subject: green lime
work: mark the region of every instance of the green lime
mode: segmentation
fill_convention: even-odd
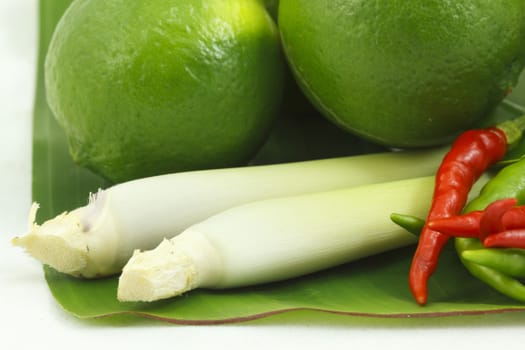
[[[458,2],[435,0],[389,0],[367,1],[341,0],[281,0],[279,10],[279,26],[286,55],[301,87],[320,111],[329,119],[348,130],[378,143],[398,147],[415,147],[437,145],[448,141],[460,131],[483,119],[502,99],[516,83],[525,63],[525,2],[521,0],[498,1],[488,0],[466,0]]]
[[[265,140],[279,111],[283,86],[284,64],[277,27],[259,0],[159,0],[137,1],[115,0],[75,0],[68,9],[58,25],[51,42],[45,64],[46,90],[49,104],[56,118],[65,131],[73,160],[115,182],[170,172],[241,165],[248,162]]]
[[[265,6],[267,10],[274,19],[277,19],[278,9],[279,4],[279,0],[262,0],[262,2]]]
[[[254,165],[293,162],[353,155],[383,151],[387,149],[350,133],[339,127],[324,117],[308,100],[297,85],[290,70],[286,68],[282,107],[280,115],[277,119],[267,139],[250,163]]]

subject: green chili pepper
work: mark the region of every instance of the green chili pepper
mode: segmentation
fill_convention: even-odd
[[[509,276],[519,278],[525,278],[525,250],[521,249],[485,249],[474,249],[464,250],[461,254],[461,258],[467,261],[503,272]]]
[[[455,238],[455,247],[459,254],[461,260],[464,265],[471,274],[491,287],[501,293],[513,299],[520,301],[525,302],[525,286],[517,279],[512,277],[507,274],[493,268],[488,267],[475,263],[473,263],[462,258],[463,251],[485,249],[478,239],[468,238]]]
[[[466,251],[479,250],[487,250],[477,238],[455,238],[455,244],[456,250],[462,262],[469,272],[473,275],[501,293],[517,300],[525,302],[525,286],[517,279],[511,276],[514,274],[513,269],[508,269],[505,260],[516,259],[510,255],[515,254],[516,250],[508,250],[500,249],[497,254],[490,253],[493,260],[485,264],[478,264],[464,258],[464,255],[473,254]],[[487,183],[480,192],[480,195],[469,203],[463,212],[469,212],[485,209],[488,205],[497,200],[507,198],[516,198],[520,204],[525,201],[525,158],[500,170],[496,176]],[[521,258],[521,263],[525,263]]]
[[[525,203],[525,158],[524,158],[501,169],[481,190],[479,196],[472,200],[463,211],[468,212],[476,210],[484,210],[488,205],[497,200],[508,198],[516,198],[519,204]]]
[[[410,215],[396,213],[392,213],[390,216],[391,221],[392,221],[412,234],[416,236],[419,236],[424,225],[425,221],[418,217]]]

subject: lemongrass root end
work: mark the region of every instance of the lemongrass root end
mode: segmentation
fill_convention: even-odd
[[[31,233],[25,236],[12,238],[13,245],[21,247],[25,249],[27,253],[44,264],[48,265],[60,272],[80,277],[81,275],[80,271],[84,269],[87,263],[87,255],[85,251],[77,247],[71,246],[68,241],[56,236],[43,236]]]
[[[197,287],[197,273],[193,261],[186,255],[177,249],[176,245],[171,241],[165,239],[162,243],[153,250],[145,251],[136,250],[133,255],[125,266],[119,280],[117,295],[119,301],[135,302],[139,301],[146,302],[170,298],[184,293]]]
[[[80,276],[82,271],[87,264],[89,247],[82,243],[81,239],[73,239],[63,235],[64,230],[71,230],[71,235],[78,236],[78,223],[65,212],[50,220],[40,227],[35,221],[38,204],[34,203],[31,208],[29,215],[29,226],[28,233],[22,236],[14,237],[10,242],[15,246],[21,247],[30,255],[44,264],[48,265],[60,272],[66,273],[75,276]]]

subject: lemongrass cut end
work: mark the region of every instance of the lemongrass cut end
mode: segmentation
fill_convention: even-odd
[[[81,235],[79,221],[74,217],[65,212],[50,220],[41,226],[35,223],[36,214],[38,207],[38,203],[33,203],[29,215],[29,231],[26,235],[13,238],[11,242],[13,245],[21,247],[25,249],[27,253],[43,263],[51,266],[61,272],[73,275],[78,275],[85,267],[87,263],[87,257],[89,248],[84,244],[82,239],[76,239]]]
[[[196,268],[193,259],[176,247],[176,244],[170,240],[164,239],[155,249],[147,251],[142,251],[136,250],[124,268],[119,280],[117,296],[119,301],[143,301],[147,302],[157,300],[170,298],[184,293],[197,287],[198,279]]]

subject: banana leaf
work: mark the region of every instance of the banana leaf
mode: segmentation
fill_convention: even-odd
[[[310,320],[324,317],[328,314],[358,317],[362,319],[379,318],[395,319],[401,322],[420,317],[497,314],[512,317],[519,315],[521,319],[525,318],[525,305],[502,296],[471,276],[462,266],[452,247],[446,247],[437,272],[432,278],[429,285],[429,301],[427,306],[421,307],[414,302],[408,288],[406,277],[414,247],[408,247],[367,258],[329,270],[286,281],[253,287],[228,290],[195,290],[177,298],[151,303],[121,303],[116,300],[117,277],[86,281],[70,277],[44,265],[44,274],[52,295],[64,310],[80,318],[96,318],[130,314],[134,323],[145,317],[181,324],[208,324],[247,321],[286,313],[293,322],[302,322],[306,316]],[[75,165],[69,156],[65,137],[46,104],[43,80],[43,64],[48,44],[56,23],[71,0],[40,0],[40,35],[37,86],[34,114],[33,157],[33,199],[41,204],[38,221],[45,220],[61,212],[86,204],[89,193],[108,186],[107,182],[86,170]],[[512,96],[493,113],[494,120],[511,117],[521,113],[525,101],[525,90],[516,89],[523,98]]]

